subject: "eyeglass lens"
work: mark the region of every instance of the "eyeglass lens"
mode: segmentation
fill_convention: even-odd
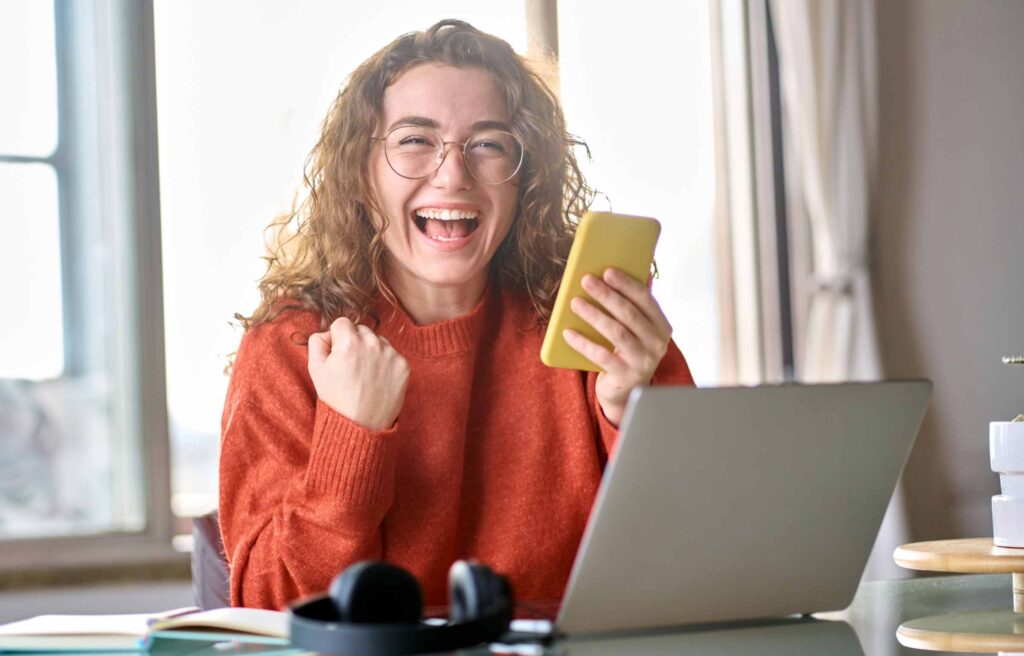
[[[472,135],[464,147],[465,163],[471,175],[480,182],[498,184],[507,181],[517,172],[522,160],[523,149],[518,139],[510,133],[498,130],[485,130]],[[428,176],[438,169],[444,157],[445,147],[439,134],[432,129],[415,126],[400,126],[388,134],[385,140],[386,157],[393,170],[401,176],[414,179]]]

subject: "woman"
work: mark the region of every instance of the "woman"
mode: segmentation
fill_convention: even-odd
[[[442,21],[425,32],[402,36],[358,67],[333,104],[307,168],[308,200],[286,221],[298,231],[276,251],[261,285],[262,303],[249,318],[233,369],[222,422],[220,522],[231,572],[231,604],[279,609],[298,597],[324,590],[338,572],[359,559],[382,559],[406,567],[421,581],[426,605],[445,604],[447,568],[459,558],[475,558],[509,577],[520,599],[560,598],[630,391],[641,383],[693,384],[684,359],[670,340],[671,329],[647,287],[613,270],[586,281],[586,289],[608,309],[607,315],[579,298],[572,307],[616,345],[613,353],[576,334],[565,335],[569,343],[606,370],[600,375],[548,368],[539,362],[540,344],[577,220],[591,196],[579,172],[557,100],[506,43],[458,21]]]

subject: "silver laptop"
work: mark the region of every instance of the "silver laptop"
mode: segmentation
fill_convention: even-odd
[[[783,616],[845,608],[852,600],[890,498],[920,426],[931,389],[928,381],[706,389],[671,387],[642,388],[633,392],[613,459],[607,469],[556,620],[557,632],[569,635]]]

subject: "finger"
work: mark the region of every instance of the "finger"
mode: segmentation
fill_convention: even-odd
[[[643,284],[616,268],[612,267],[606,269],[602,277],[602,282],[632,301],[643,313],[665,339],[671,336],[672,328],[660,305],[654,297],[650,287]]]
[[[359,337],[363,342],[365,344],[369,346],[380,346],[380,340],[372,330],[367,326],[360,324],[355,325],[355,329]]]
[[[653,277],[649,278],[647,286],[641,283],[617,268],[610,267],[604,271],[602,278],[603,282],[633,302],[665,337],[669,337],[671,333],[671,326],[660,305],[652,294]]]
[[[341,346],[353,342],[358,336],[357,331],[352,321],[346,317],[341,317],[332,322],[330,329],[330,334],[334,344]]]
[[[360,324],[357,328],[358,333],[365,346],[376,351],[383,352],[390,346],[388,342],[378,335],[370,328]]]
[[[580,297],[575,297],[570,302],[570,308],[609,341],[620,355],[634,367],[642,366],[645,353],[644,346],[633,332],[619,321],[600,311],[597,307]]]
[[[323,362],[330,353],[331,347],[331,342],[330,333],[313,333],[308,340],[308,359],[312,362]]]
[[[629,298],[594,276],[585,276],[583,282],[583,288],[597,301],[616,319],[631,331],[652,351],[658,350],[668,340],[668,335],[658,328],[641,308]]]
[[[398,352],[391,343],[388,339],[382,336],[377,337],[381,346],[382,350],[387,353],[393,352],[398,353]]]
[[[564,329],[562,338],[575,350],[608,373],[621,376],[627,374],[630,370],[627,364],[621,358],[602,346],[594,342],[572,329]]]

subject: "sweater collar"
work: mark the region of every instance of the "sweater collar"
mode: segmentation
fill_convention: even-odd
[[[380,321],[379,334],[385,337],[404,355],[428,358],[450,356],[467,352],[477,343],[483,332],[486,319],[498,293],[498,285],[490,280],[480,300],[469,313],[452,319],[426,325],[417,325],[400,305],[395,305],[385,302],[380,303]]]

